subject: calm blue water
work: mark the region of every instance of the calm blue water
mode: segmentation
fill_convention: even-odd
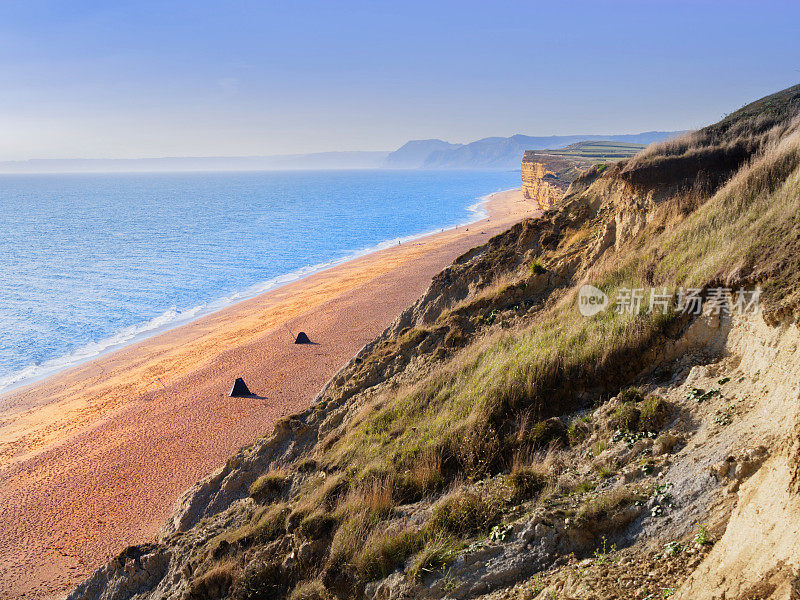
[[[519,174],[514,172],[343,171],[339,172],[298,172],[0,176],[0,391],[25,383],[256,293],[397,238],[411,236],[474,220],[478,198],[492,192],[519,186]]]

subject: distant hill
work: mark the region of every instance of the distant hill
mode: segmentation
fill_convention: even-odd
[[[641,144],[645,145],[674,137],[684,132],[671,132],[651,131],[637,134],[605,135],[578,135],[533,137],[518,134],[507,138],[499,137],[488,137],[463,145],[449,144],[449,148],[440,146],[447,143],[440,140],[422,140],[409,142],[386,158],[384,166],[391,167],[396,160],[395,154],[403,151],[400,157],[412,155],[405,148],[410,147],[415,149],[414,160],[405,160],[403,167],[408,168],[451,169],[518,169],[526,150],[557,149],[583,141],[602,141]],[[439,142],[439,147],[429,146],[433,149],[423,159],[422,154],[428,142]]]
[[[563,149],[572,144],[588,141],[599,141],[645,145],[673,137],[682,132],[646,132],[638,134],[601,136],[597,135],[581,135],[536,137],[517,135],[508,138],[489,137],[466,144],[454,144],[438,139],[412,140],[394,151],[354,151],[264,156],[202,157],[176,157],[117,159],[34,159],[23,161],[0,161],[0,174],[25,173],[140,172],[250,171],[275,170],[377,169],[381,168],[426,169],[518,169],[526,150]]]
[[[462,146],[462,144],[452,144],[439,139],[428,139],[426,140],[413,140],[408,142],[398,149],[387,156],[383,166],[389,168],[418,168],[422,166],[427,158],[434,152],[444,152],[456,149]]]

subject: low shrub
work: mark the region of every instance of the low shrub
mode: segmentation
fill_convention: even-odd
[[[656,432],[662,429],[671,411],[671,406],[667,401],[658,396],[650,395],[642,402],[638,425],[639,431]]]
[[[615,410],[611,417],[609,423],[611,427],[622,431],[633,432],[638,430],[640,411],[633,402],[627,401],[620,404]]]
[[[273,470],[258,478],[249,488],[249,492],[251,497],[258,502],[268,502],[272,501],[284,493],[290,479],[286,472],[282,470]]]
[[[455,554],[459,547],[459,542],[450,536],[440,535],[431,538],[427,540],[423,548],[414,558],[408,573],[410,578],[420,580],[427,574],[436,572],[454,559]]]
[[[544,488],[552,481],[551,475],[538,465],[531,465],[533,466],[518,467],[514,469],[508,477],[508,482],[511,488],[514,500],[520,501],[532,498],[541,493]]]
[[[530,266],[530,271],[531,275],[543,274],[547,272],[547,270],[540,261],[533,261]]]
[[[289,597],[289,600],[332,600],[333,597],[319,580],[301,582],[292,592]]]
[[[495,502],[488,500],[478,493],[461,489],[451,493],[434,505],[428,525],[428,529],[434,534],[440,533],[464,536],[486,532],[499,521],[501,513],[499,508]]]
[[[651,395],[637,403],[626,401],[619,405],[609,419],[609,426],[623,432],[636,433],[658,432],[664,426],[671,411],[671,406],[667,401],[656,395]]]
[[[372,581],[386,577],[393,572],[410,556],[422,548],[425,539],[424,533],[417,529],[406,527],[387,531],[373,531],[354,561],[361,578],[365,581]]]

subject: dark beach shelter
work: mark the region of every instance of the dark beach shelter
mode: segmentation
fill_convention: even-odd
[[[229,393],[229,397],[246,397],[252,395],[250,391],[241,377],[238,377],[235,381]]]
[[[294,343],[297,344],[309,344],[312,342],[309,338],[306,333],[301,331],[297,335]]]

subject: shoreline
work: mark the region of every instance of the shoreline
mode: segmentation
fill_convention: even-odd
[[[150,320],[128,326],[100,340],[82,346],[64,355],[49,359],[40,365],[30,365],[17,372],[0,377],[0,418],[2,414],[4,398],[30,385],[35,385],[69,370],[177,328],[187,325],[221,310],[298,281],[315,274],[392,247],[397,243],[404,244],[444,232],[477,223],[490,217],[486,207],[493,195],[512,192],[515,188],[492,193],[479,197],[478,201],[465,208],[474,218],[444,228],[388,239],[368,247],[348,252],[343,255],[321,263],[301,267],[293,271],[275,276],[209,302],[178,311],[177,318],[160,327],[157,322],[178,309],[170,309]],[[32,370],[41,372],[20,378],[3,388],[2,381]],[[101,350],[88,354],[94,346],[101,346]],[[126,338],[118,342],[113,341],[120,337]],[[187,312],[185,319],[179,317]]]
[[[433,276],[459,256],[527,216],[538,214],[518,189],[492,194],[485,201],[488,218],[364,255],[255,296],[3,395],[4,409],[0,415],[0,527],[7,534],[0,541],[0,597],[58,598],[125,546],[150,541],[181,493],[196,481],[216,469],[237,449],[270,432],[277,419],[306,408],[321,387],[366,343],[375,337],[424,292]],[[228,398],[226,394],[235,376],[242,376],[257,398]],[[286,329],[305,331],[319,345],[295,346]]]

